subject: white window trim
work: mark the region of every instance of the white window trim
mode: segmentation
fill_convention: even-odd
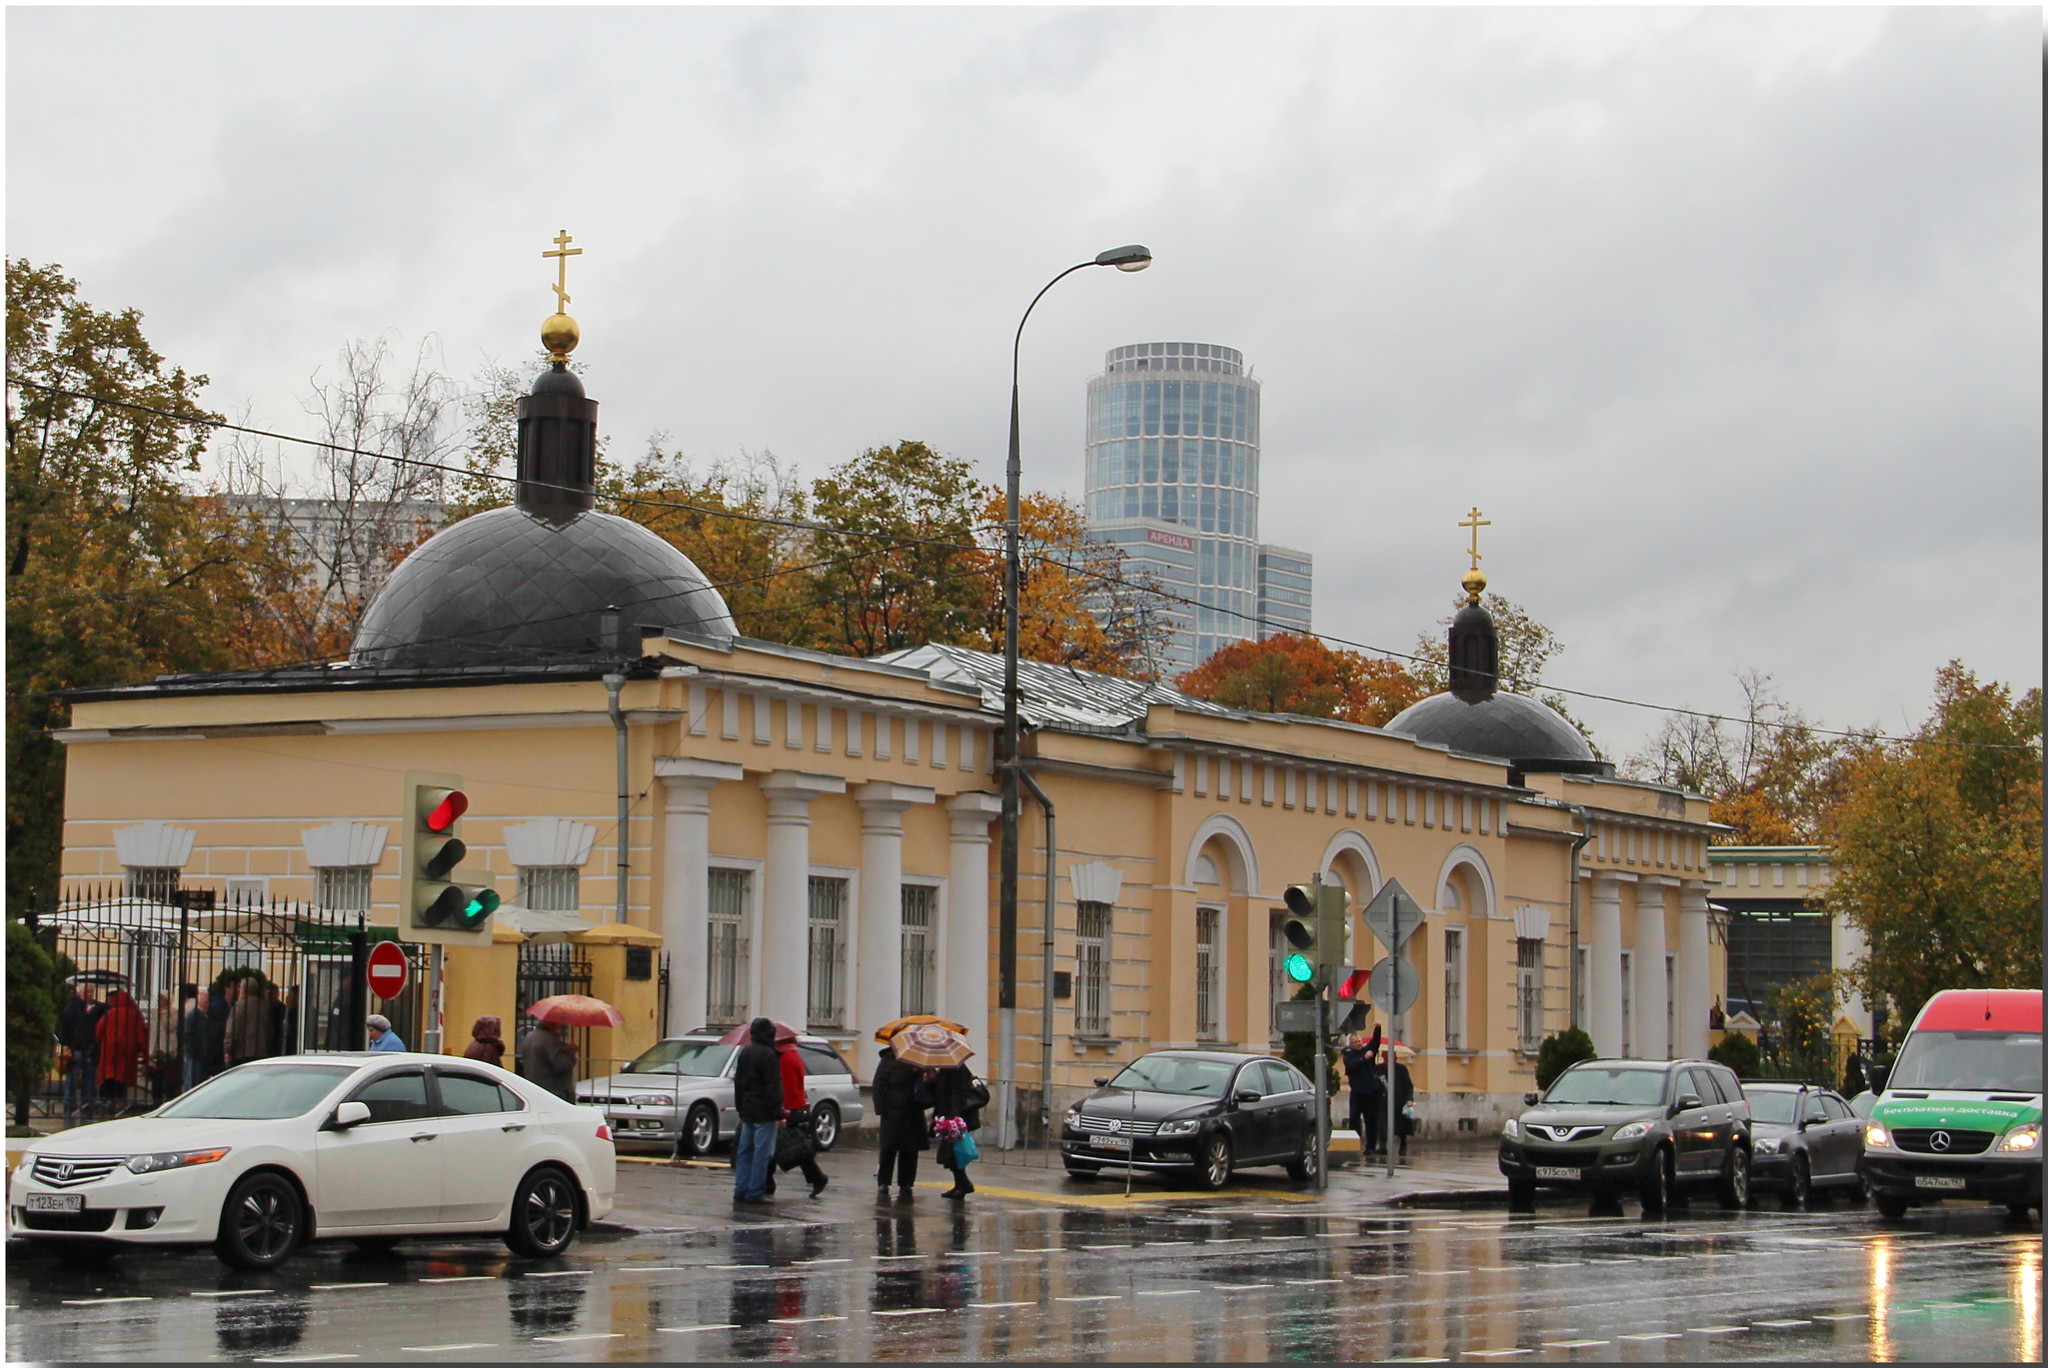
[[[725,869],[745,872],[749,875],[745,904],[742,910],[741,929],[749,951],[745,990],[747,1012],[751,1013],[762,1000],[760,957],[752,952],[761,945],[762,923],[762,890],[765,862],[761,858],[713,855],[706,860],[707,878],[710,870]],[[707,980],[707,1011],[709,1005]],[[706,911],[708,927],[708,900]]]
[[[860,926],[860,871],[858,867],[811,864],[808,868],[806,887],[806,1010],[808,1014],[808,974],[809,878],[839,879],[845,883],[846,889],[840,924],[842,929],[843,967],[841,1012],[845,1020],[839,1028],[824,1028],[828,1034],[855,1033],[859,1027],[853,1016],[866,1010],[858,1001]]]
[[[934,1014],[952,1016],[947,968],[949,951],[948,928],[950,919],[949,886],[947,877],[907,873],[900,877],[900,885],[935,888],[935,922],[932,932],[932,952],[934,957],[932,1002]]]
[[[1213,1034],[1206,1036],[1202,1035],[1202,1024],[1198,1016],[1195,1024],[1197,1040],[1205,1042],[1228,1040],[1228,1006],[1229,930],[1230,918],[1227,904],[1213,900],[1197,903],[1197,919],[1204,910],[1216,913],[1217,937],[1213,952],[1213,967],[1214,981],[1211,988],[1211,1008],[1214,1021]],[[1195,944],[1199,955],[1199,922]]]
[[[1446,997],[1444,1020],[1445,1047],[1463,1052],[1470,1047],[1467,1024],[1469,934],[1464,923],[1444,927],[1446,946],[1444,958]],[[1453,984],[1457,990],[1454,1003],[1448,990]],[[1448,943],[1455,940],[1454,953]],[[1457,1045],[1450,1044],[1455,1037]]]
[[[1073,943],[1074,982],[1073,1013],[1073,1029],[1075,1034],[1094,1038],[1113,1035],[1115,1030],[1114,987],[1115,944],[1117,912],[1115,904],[1089,898],[1088,905],[1105,909],[1107,916],[1107,929],[1102,941],[1101,1021],[1084,1023],[1081,1014],[1083,985],[1079,952],[1082,940],[1080,932],[1081,901],[1075,902],[1075,929]],[[1098,1025],[1100,1030],[1083,1029]]]

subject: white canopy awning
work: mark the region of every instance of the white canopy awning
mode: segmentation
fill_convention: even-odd
[[[496,922],[526,936],[529,942],[545,944],[566,941],[572,934],[595,928],[596,924],[572,913],[534,910],[507,904],[501,905],[495,915]]]

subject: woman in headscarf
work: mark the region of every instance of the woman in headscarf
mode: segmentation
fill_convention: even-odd
[[[109,993],[107,1006],[95,1026],[98,1051],[99,1091],[102,1099],[124,1104],[130,1088],[136,1086],[141,1059],[148,1043],[148,1032],[144,1017],[127,990],[116,988]]]
[[[506,1047],[501,1034],[501,1018],[494,1016],[481,1016],[472,1025],[472,1039],[464,1048],[463,1057],[501,1066]]]

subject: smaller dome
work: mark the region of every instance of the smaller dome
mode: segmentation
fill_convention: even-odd
[[[1386,724],[1384,730],[1466,753],[1502,758],[1524,772],[1609,773],[1612,768],[1598,758],[1582,734],[1555,710],[1527,696],[1499,692],[1474,703],[1445,692],[1413,704]]]

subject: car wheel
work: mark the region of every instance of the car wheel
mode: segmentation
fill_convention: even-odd
[[[826,1101],[816,1105],[813,1112],[813,1137],[816,1148],[819,1152],[826,1152],[833,1148],[839,1135],[841,1121],[839,1109],[836,1104]]]
[[[1199,1188],[1212,1191],[1222,1188],[1227,1182],[1232,1171],[1233,1159],[1230,1141],[1227,1135],[1217,1131],[1207,1138],[1200,1151],[1200,1162],[1195,1173],[1195,1182]]]
[[[290,1255],[303,1234],[303,1210],[297,1191],[289,1181],[277,1173],[261,1172],[246,1176],[234,1186],[224,1204],[215,1245],[217,1256],[229,1266],[255,1270],[274,1268]]]
[[[1317,1178],[1320,1167],[1320,1147],[1317,1135],[1312,1134],[1306,1138],[1299,1155],[1285,1166],[1290,1179],[1295,1182],[1312,1182]]]
[[[1781,1198],[1783,1209],[1790,1211],[1803,1210],[1812,1199],[1813,1193],[1809,1161],[1804,1154],[1795,1157],[1794,1173],[1783,1192]]]
[[[578,1203],[573,1182],[562,1170],[549,1166],[530,1171],[522,1180],[515,1195],[506,1243],[515,1253],[526,1257],[543,1258],[559,1255],[574,1241]]]
[[[1906,1216],[1909,1204],[1904,1197],[1875,1190],[1872,1194],[1872,1200],[1879,1214],[1887,1220],[1899,1220]]]
[[[1536,1184],[1533,1179],[1527,1178],[1509,1177],[1508,1184],[1509,1206],[1511,1211],[1524,1212],[1533,1210],[1535,1202]]]
[[[1718,1183],[1717,1194],[1723,1209],[1739,1209],[1747,1205],[1750,1189],[1750,1153],[1745,1147],[1739,1145],[1732,1148]]]
[[[678,1150],[683,1157],[708,1155],[716,1142],[718,1129],[716,1110],[710,1103],[701,1102],[689,1108],[678,1138]]]
[[[1873,1190],[1867,1177],[1859,1172],[1855,1184],[1844,1189],[1845,1197],[1853,1203],[1868,1203],[1872,1198]]]
[[[1639,1193],[1645,1215],[1661,1215],[1675,1204],[1676,1185],[1673,1153],[1669,1146],[1660,1145],[1657,1150],[1652,1173],[1644,1179]]]
[[[1077,1181],[1091,1181],[1098,1175],[1101,1168],[1097,1165],[1076,1163],[1070,1161],[1065,1164],[1065,1170],[1068,1178]]]

